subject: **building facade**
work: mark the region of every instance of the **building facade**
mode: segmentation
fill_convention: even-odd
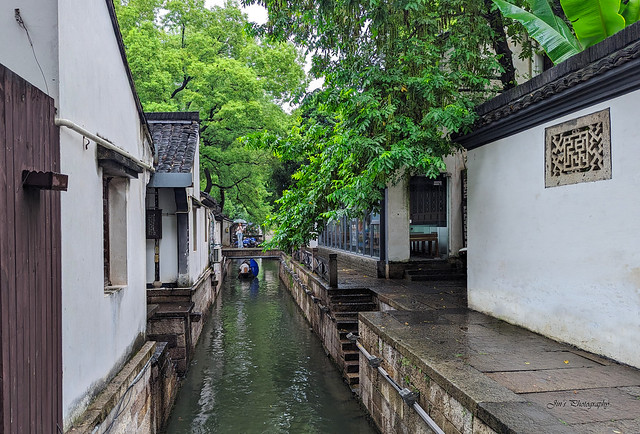
[[[633,119],[640,93],[637,54],[640,26],[633,25],[520,86],[479,107],[480,120],[473,132],[459,139],[468,150],[468,210],[469,214],[468,297],[470,307],[592,352],[604,355],[640,368],[638,331],[640,324],[638,229],[639,204],[635,198],[640,187],[640,175],[635,163],[640,156],[636,141],[639,126]]]
[[[51,174],[54,183],[64,180],[66,190],[58,194],[59,208],[53,207],[43,226],[58,223],[59,246],[54,242],[44,249],[53,262],[52,268],[33,268],[34,288],[40,288],[49,279],[59,278],[58,288],[51,291],[52,313],[29,312],[38,302],[25,300],[18,313],[45,323],[60,340],[31,341],[29,349],[58,367],[43,369],[33,363],[27,351],[14,355],[11,368],[36,373],[31,378],[43,378],[42,384],[24,388],[15,396],[11,390],[15,384],[2,390],[4,432],[67,430],[80,419],[91,402],[144,345],[146,329],[145,259],[140,253],[145,249],[145,192],[153,167],[152,140],[129,72],[112,2],[103,0],[46,2],[32,0],[12,4],[4,3],[0,12],[0,38],[5,42],[0,48],[0,63],[22,79],[50,99],[55,118],[50,119],[59,149],[51,154],[56,167],[23,164],[16,169]],[[25,430],[22,408],[30,409],[29,401],[57,407],[37,415],[27,413],[29,428]],[[33,113],[23,121],[34,125],[33,132],[44,131],[42,114]],[[30,143],[21,143],[44,157],[48,151],[38,148],[44,136],[36,134]],[[59,386],[50,400],[46,396],[47,382]],[[4,363],[3,384],[14,375]],[[30,211],[26,210],[13,218],[28,220]],[[3,279],[3,291],[15,289]],[[48,204],[45,193],[39,193],[44,207]],[[3,128],[10,124],[3,115]],[[13,150],[8,141],[3,150]],[[17,97],[26,100],[26,91]],[[33,201],[36,193],[28,193]],[[12,343],[3,340],[3,347]]]

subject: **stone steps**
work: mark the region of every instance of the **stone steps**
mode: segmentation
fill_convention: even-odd
[[[358,316],[359,312],[368,311],[378,311],[378,305],[374,298],[374,294],[368,289],[356,288],[352,289],[333,289],[328,291],[331,309],[336,320],[336,325],[339,336],[341,350],[343,361],[343,376],[351,388],[355,391],[359,383],[359,361],[360,353],[355,343],[347,338],[348,333],[358,334]]]
[[[361,301],[360,302],[340,303],[332,304],[332,312],[348,312],[352,313],[355,312],[355,318],[357,318],[357,313],[360,312],[370,311],[374,311],[378,309],[377,303],[371,301],[367,302]]]
[[[457,282],[466,280],[466,270],[460,268],[457,264],[441,260],[434,260],[432,261],[410,262],[405,269],[405,278],[409,280],[422,282],[433,281],[445,282],[446,281],[455,281]]]
[[[434,274],[427,273],[423,274],[419,274],[413,275],[409,277],[411,281],[416,281],[414,282],[423,281],[462,281],[466,280],[466,274],[458,273],[453,273],[444,275],[440,274]]]

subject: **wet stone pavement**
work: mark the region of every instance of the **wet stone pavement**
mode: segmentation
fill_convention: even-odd
[[[462,282],[413,282],[406,280],[385,280],[359,275],[356,270],[342,269],[339,273],[339,287],[370,288],[386,306],[387,311],[360,313],[360,320],[375,330],[379,336],[400,346],[423,364],[428,375],[450,392],[452,396],[497,432],[528,433],[589,433],[640,434],[640,371],[559,342],[466,308],[466,288]]]

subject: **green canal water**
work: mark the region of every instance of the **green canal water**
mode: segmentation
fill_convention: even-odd
[[[340,374],[325,354],[319,339],[310,329],[291,296],[278,279],[278,262],[274,260],[262,260],[258,278],[250,282],[235,278],[235,264],[231,264],[231,270],[200,338],[192,364],[183,383],[169,421],[166,433],[375,433],[359,405],[342,379]]]

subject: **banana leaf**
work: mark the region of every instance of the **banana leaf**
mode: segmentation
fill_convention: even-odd
[[[619,14],[620,6],[620,0],[561,0],[561,4],[566,16],[571,22],[577,37],[584,49],[595,44],[625,28],[625,20],[623,16]]]
[[[625,25],[628,26],[636,22],[640,19],[640,0],[629,0],[626,4],[622,4],[620,10],[620,14],[624,17],[625,21]]]
[[[582,48],[580,44],[568,27],[562,20],[554,15],[547,0],[532,0],[531,5],[533,12],[529,12],[504,0],[492,0],[500,10],[503,16],[519,21],[526,29],[530,37],[536,40],[545,51],[554,64],[559,63],[580,52]]]

